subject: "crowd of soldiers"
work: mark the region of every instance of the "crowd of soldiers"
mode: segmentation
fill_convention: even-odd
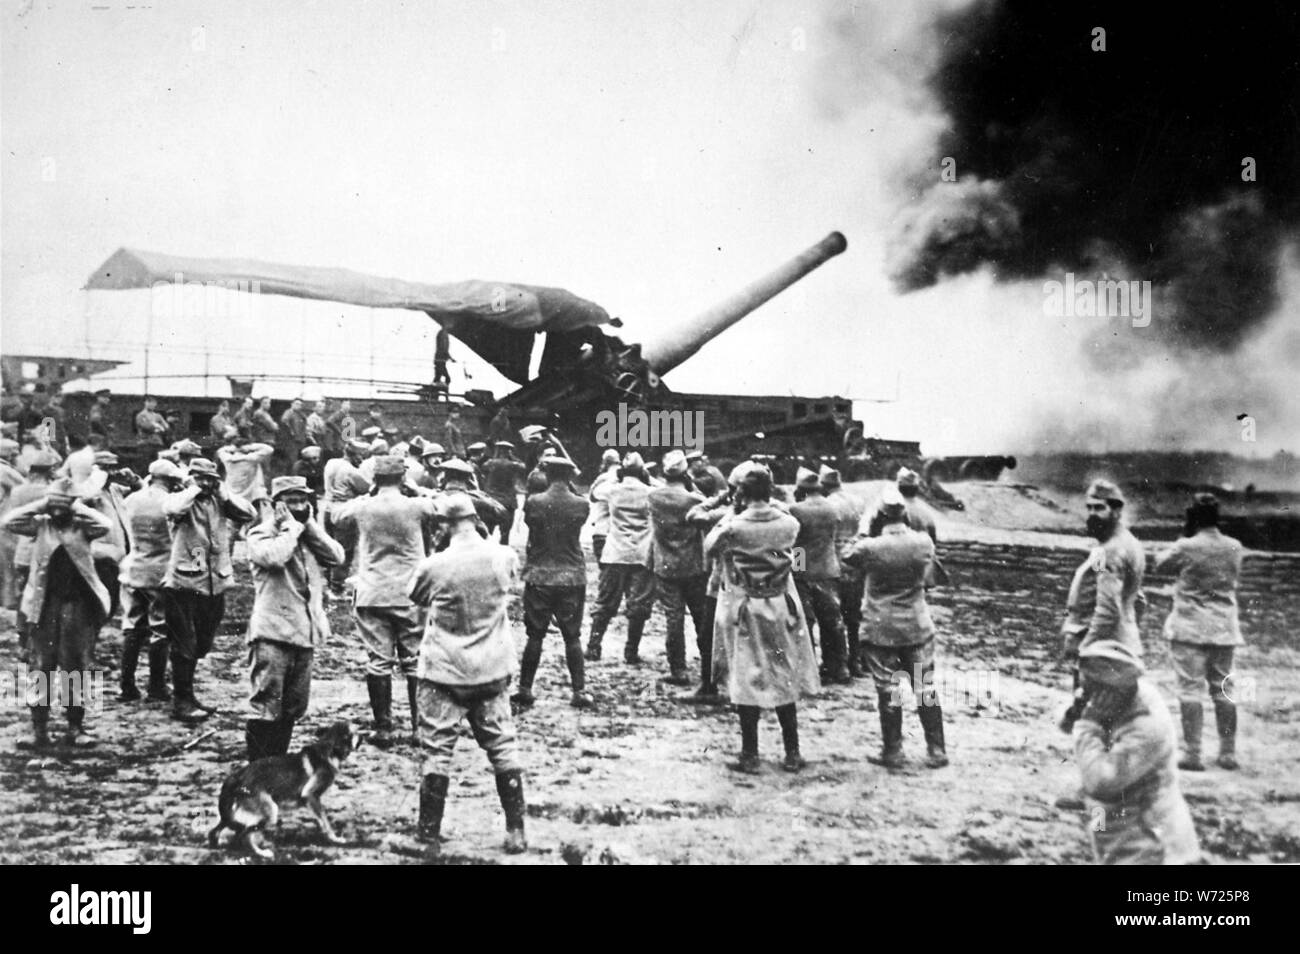
[[[412,743],[424,753],[416,836],[433,846],[439,841],[458,726],[465,720],[493,766],[507,825],[507,851],[524,851],[524,789],[514,719],[535,704],[534,683],[552,621],[561,635],[573,707],[591,708],[585,666],[601,660],[608,625],[626,603],[623,665],[637,668],[646,625],[657,603],[666,622],[667,683],[695,689],[678,697],[683,704],[735,707],[742,744],[732,770],[759,775],[761,711],[775,710],[789,773],[806,767],[799,740],[797,703],[829,687],[868,677],[874,686],[882,747],[870,760],[891,770],[904,766],[902,684],[910,683],[931,769],[948,765],[942,709],[932,691],[936,634],[926,590],[945,581],[935,522],[918,475],[905,468],[870,506],[845,490],[835,468],[799,469],[791,494],[760,461],[744,461],[724,476],[701,451],[670,451],[658,462],[608,449],[586,492],[577,491],[578,468],[553,432],[525,428],[529,463],[505,437],[465,445],[456,421],[447,427],[451,448],[418,438],[390,443],[380,422],[356,432],[317,409],[300,431],[306,441],[337,431],[337,456],[266,479],[273,443],[224,421],[213,420],[223,439],[212,460],[186,439],[159,448],[143,480],[93,443],[67,456],[43,446],[18,468],[15,441],[0,444],[0,483],[7,497],[0,529],[18,539],[19,630],[31,671],[50,677],[90,669],[96,635],[107,618],[122,612],[121,702],[139,700],[134,674],[142,654],[149,661],[148,700],[170,701],[175,720],[198,724],[214,711],[195,694],[197,667],[213,646],[234,577],[234,541],[242,538],[255,592],[248,625],[250,713],[245,732],[248,759],[287,752],[295,724],[307,713],[314,651],[330,638],[329,600],[347,598],[364,653],[372,741],[381,748]],[[1187,535],[1158,559],[1180,575],[1166,631],[1173,644],[1183,722],[1183,754],[1178,761],[1173,724],[1144,672],[1138,622],[1145,554],[1123,521],[1124,497],[1114,484],[1097,480],[1087,491],[1087,530],[1098,542],[1072,580],[1063,632],[1077,696],[1062,725],[1074,734],[1084,796],[1104,808],[1107,824],[1092,828],[1098,858],[1105,861],[1189,861],[1200,853],[1176,772],[1201,770],[1201,691],[1208,682],[1221,739],[1217,765],[1235,769],[1236,710],[1225,689],[1239,635],[1235,591],[1243,548],[1218,530],[1218,502],[1200,495],[1188,511]],[[599,573],[585,649],[580,641],[588,578],[582,538],[588,530]],[[33,747],[49,747],[50,694],[31,698]],[[84,699],[67,702],[67,745],[88,743]],[[518,660],[506,611],[521,581],[525,644]],[[397,732],[393,717],[393,679],[405,683],[412,733]],[[685,641],[686,614],[693,622],[700,669],[697,685],[690,672]],[[517,523],[527,531],[522,567],[510,540]],[[298,464],[327,449],[308,443],[298,451]]]

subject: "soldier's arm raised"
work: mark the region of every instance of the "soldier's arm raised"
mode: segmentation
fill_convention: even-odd
[[[336,566],[342,564],[345,556],[343,547],[336,541],[327,535],[319,523],[313,518],[306,522],[302,537],[308,548],[315,556],[320,564],[324,566]]]
[[[304,525],[294,520],[282,526],[277,520],[269,520],[262,523],[248,532],[246,541],[250,560],[257,566],[268,569],[281,567],[286,564],[296,549],[299,537],[303,532]]]
[[[1107,748],[1105,729],[1086,715],[1075,722],[1074,733],[1076,760],[1079,767],[1084,791],[1093,797],[1108,800],[1114,798],[1158,767],[1170,755],[1170,746],[1154,717],[1144,714],[1115,730]]]
[[[74,518],[88,539],[96,539],[110,533],[113,528],[113,522],[107,515],[79,500],[75,500],[71,508]]]
[[[39,499],[25,505],[12,509],[0,519],[0,528],[25,537],[35,537],[39,531],[40,523],[37,517],[44,513],[46,499]]]
[[[174,519],[182,517],[188,513],[201,492],[201,488],[196,483],[178,492],[167,495],[163,500],[162,509],[167,516]]]

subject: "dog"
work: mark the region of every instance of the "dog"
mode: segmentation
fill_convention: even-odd
[[[218,835],[225,828],[233,829],[236,841],[242,838],[255,855],[269,859],[274,853],[261,842],[259,832],[279,824],[281,806],[305,804],[316,820],[325,839],[330,844],[344,844],[343,840],[335,834],[321,804],[321,796],[333,784],[342,764],[363,741],[363,737],[353,731],[349,722],[344,720],[334,723],[320,733],[316,741],[306,746],[296,754],[260,758],[227,778],[221,790],[218,803],[220,821],[208,832],[208,845],[213,848],[218,847]]]

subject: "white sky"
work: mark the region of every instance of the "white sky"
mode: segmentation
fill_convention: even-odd
[[[426,282],[479,278],[564,286],[625,319],[624,340],[641,340],[656,324],[688,317],[836,228],[847,234],[850,250],[725,334],[666,380],[678,390],[891,396],[901,378],[900,403],[857,405],[871,432],[921,439],[927,452],[1023,450],[1016,410],[1029,402],[1067,402],[1078,383],[1044,372],[1042,355],[1068,352],[1079,332],[1043,315],[1039,286],[999,287],[980,275],[906,297],[892,292],[884,275],[884,240],[899,202],[890,173],[926,154],[939,126],[916,91],[887,81],[915,72],[917,51],[906,43],[918,7],[884,2],[474,2],[166,0],[23,0],[4,5],[2,74],[3,280],[0,303],[4,350],[137,357],[150,340],[153,371],[201,369],[205,349],[220,370],[278,369],[364,376],[379,376],[427,380],[435,325],[421,315],[263,297],[252,313],[149,319],[149,293],[82,293],[86,276],[120,245],[167,252],[337,266]],[[841,47],[828,18],[833,12],[880,34],[882,60],[845,79],[849,101],[837,100]],[[475,387],[509,388],[471,355]]]

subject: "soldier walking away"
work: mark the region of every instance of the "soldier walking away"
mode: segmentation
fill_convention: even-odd
[[[274,449],[270,444],[253,442],[241,439],[237,430],[229,427],[225,432],[226,443],[217,449],[216,457],[224,473],[225,484],[229,493],[250,503],[257,511],[259,519],[263,518],[269,505],[264,467],[273,455]]]
[[[500,536],[502,544],[508,544],[513,526],[517,507],[517,485],[525,473],[525,465],[513,456],[514,444],[505,440],[498,440],[494,446],[494,456],[484,464],[484,490],[498,502],[506,511],[505,518],[500,525]]]
[[[666,646],[670,671],[669,684],[691,686],[691,679],[687,665],[685,639],[685,615],[689,611],[695,631],[703,671],[708,665],[703,654],[707,643],[711,648],[711,640],[704,637],[708,575],[703,554],[703,535],[699,527],[687,521],[688,512],[705,501],[701,495],[688,488],[687,459],[681,451],[675,449],[664,456],[662,466],[665,484],[650,491],[648,497],[652,539],[653,569],[657,596],[664,609],[667,635]]]
[[[67,690],[65,700],[68,727],[64,742],[70,745],[93,744],[84,727],[86,695],[96,636],[110,609],[111,598],[94,569],[91,548],[92,541],[110,532],[110,520],[78,499],[90,491],[64,478],[50,485],[44,497],[8,512],[0,521],[1,528],[33,540],[30,574],[22,595],[22,611],[31,623],[27,644],[29,676],[36,674],[35,702],[31,707],[34,749],[49,748],[48,723],[54,685]]]
[[[793,548],[799,527],[797,520],[771,504],[773,478],[767,467],[745,462],[733,472],[737,511],[722,519],[705,540],[705,553],[717,554],[722,564],[723,581],[718,600],[715,634],[728,656],[728,695],[738,711],[742,741],[739,760],[730,766],[737,771],[753,775],[760,772],[758,728],[762,708],[774,708],[781,727],[785,753],[783,769],[795,773],[807,765],[800,752],[796,708],[799,697],[819,692],[817,668],[792,574]]]
[[[322,568],[339,563],[344,555],[340,544],[328,537],[314,515],[314,498],[302,477],[283,476],[272,480],[272,513],[247,533],[247,544],[254,577],[254,601],[247,632],[249,647],[252,719],[246,725],[247,760],[287,753],[295,723],[307,713],[314,651],[331,637],[324,605],[325,575]]]
[[[204,720],[213,710],[199,703],[195,695],[194,680],[198,663],[210,650],[225,610],[225,593],[234,580],[230,551],[233,525],[248,523],[256,518],[255,508],[241,497],[230,493],[218,477],[216,465],[205,457],[193,460],[190,471],[192,484],[164,499],[162,507],[172,524],[171,552],[164,580],[171,631],[171,659],[173,674],[173,718],[188,724]]]
[[[795,546],[800,559],[794,564],[794,576],[809,631],[815,621],[821,642],[821,677],[824,684],[844,685],[850,682],[847,660],[847,639],[839,597],[840,561],[834,544],[840,515],[836,507],[824,497],[817,473],[801,467],[796,476],[795,504],[790,507],[790,513],[799,522],[799,533]]]
[[[149,479],[144,488],[125,498],[123,509],[130,549],[121,566],[121,586],[124,611],[119,701],[129,702],[141,699],[135,676],[141,651],[145,652],[149,663],[148,702],[167,702],[172,698],[166,683],[166,671],[171,642],[163,584],[172,551],[170,523],[163,507],[165,497],[182,489],[183,477],[178,467],[160,458],[149,465]]]
[[[1100,864],[1174,865],[1200,863],[1201,855],[1193,821],[1178,782],[1174,724],[1159,690],[1142,676],[1145,671],[1137,649],[1115,640],[1105,639],[1090,642],[1079,651],[1079,667],[1088,700],[1072,731],[1083,794],[1105,815],[1089,826],[1096,860]]]
[[[338,505],[331,518],[347,537],[356,539],[355,597],[352,605],[358,635],[367,655],[366,684],[374,722],[374,743],[382,749],[392,743],[392,678],[405,677],[413,734],[417,733],[416,679],[419,650],[425,623],[423,609],[411,602],[406,585],[426,555],[426,542],[432,534],[436,507],[431,497],[404,495],[405,465],[399,457],[386,456],[376,459],[374,492]]]
[[[649,511],[649,478],[640,454],[630,451],[617,472],[617,480],[609,489],[610,529],[600,560],[598,591],[591,615],[589,637],[585,657],[587,661],[598,661],[601,657],[603,637],[610,621],[616,615],[625,593],[627,597],[627,638],[623,658],[630,666],[639,664],[639,644],[653,606],[654,594],[654,577],[651,569]]]
[[[428,608],[426,628],[420,651],[417,698],[420,717],[419,740],[426,753],[419,795],[418,838],[437,849],[448,790],[451,761],[461,721],[465,719],[492,764],[507,826],[506,852],[519,853],[526,850],[524,789],[508,692],[509,681],[515,669],[515,653],[506,608],[518,575],[518,560],[513,550],[481,538],[476,530],[477,517],[473,503],[464,494],[450,494],[441,503],[441,515],[450,530],[447,550],[424,559],[411,581],[409,593],[414,603]]]
[[[1239,625],[1236,593],[1243,555],[1242,543],[1218,530],[1220,503],[1213,494],[1198,494],[1186,511],[1185,536],[1157,556],[1156,570],[1177,573],[1172,610],[1164,625],[1177,677],[1184,746],[1178,768],[1189,771],[1204,771],[1201,755],[1203,714],[1201,693],[1207,681],[1214,708],[1219,739],[1218,766],[1232,771],[1239,767],[1235,752],[1237,709],[1229,694],[1235,648],[1244,644]]]
[[[572,687],[571,705],[585,709],[593,703],[586,691],[581,629],[586,589],[586,567],[579,536],[589,514],[589,503],[570,489],[568,483],[577,468],[570,459],[556,455],[544,458],[540,464],[548,483],[546,490],[530,495],[524,503],[524,521],[528,530],[523,599],[523,615],[527,640],[522,657],[519,688],[511,700],[524,709],[534,704],[533,682],[541,660],[544,639],[552,617],[559,628]]]
[[[903,767],[901,682],[911,683],[927,747],[926,764],[933,769],[948,765],[941,708],[933,686],[935,629],[925,597],[924,580],[935,551],[933,541],[924,533],[908,528],[904,498],[892,487],[885,490],[878,510],[886,521],[879,537],[860,538],[851,551],[848,560],[861,566],[865,574],[865,593],[862,613],[865,632],[862,649],[866,665],[875,682],[882,737],[882,752],[869,760],[891,769]]]

